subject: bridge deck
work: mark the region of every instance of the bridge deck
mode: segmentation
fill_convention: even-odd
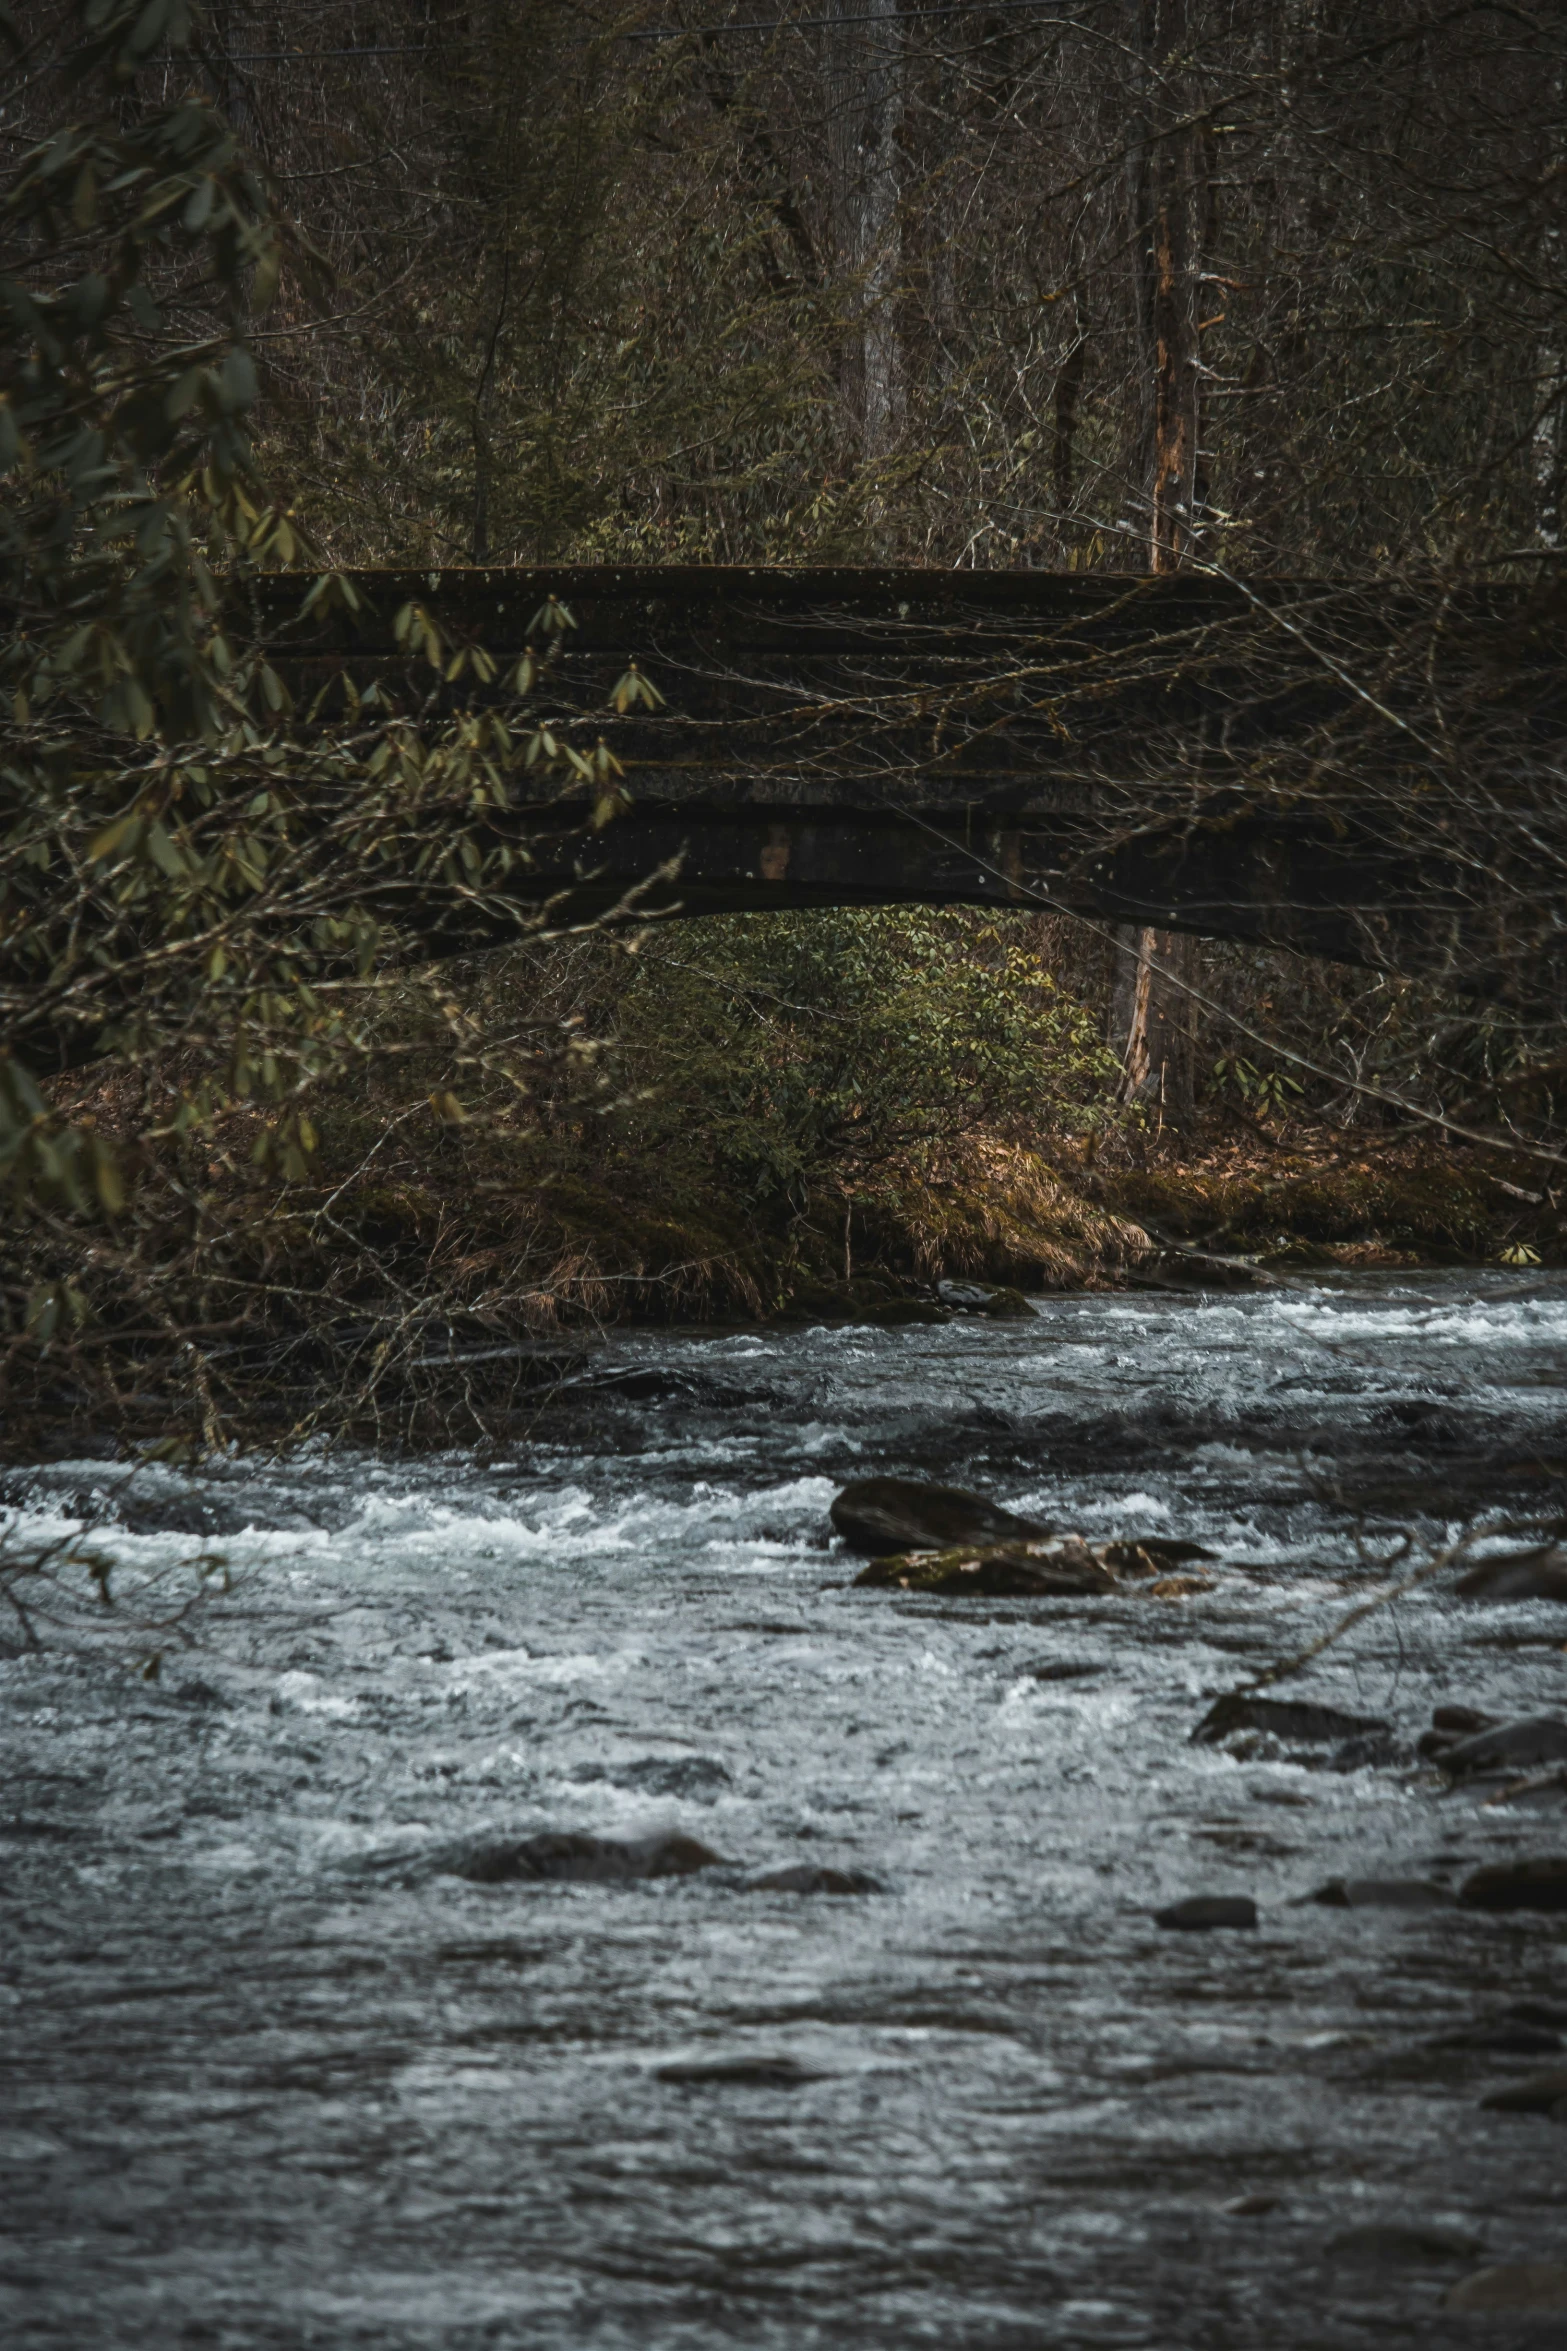
[[[1434,627],[1471,700],[1509,701],[1536,730],[1561,723],[1564,681],[1559,629],[1516,588],[1472,589],[1458,602],[1341,583],[887,569],[560,567],[350,574],[361,612],[287,630],[283,585],[268,591],[269,615],[303,688],[345,666],[360,684],[408,668],[393,623],[407,603],[425,606],[454,645],[477,644],[507,667],[531,644],[541,658],[534,707],[571,742],[606,741],[624,767],[631,806],[585,848],[580,813],[549,783],[517,819],[536,857],[522,892],[571,891],[574,912],[615,903],[628,884],[677,859],[680,877],[660,894],[688,911],[923,900],[1062,905],[1104,917],[1259,939],[1373,963],[1429,966],[1454,952],[1468,900],[1453,864],[1390,817],[1430,787],[1432,755],[1422,724]],[[632,660],[663,696],[662,708],[614,713],[610,696]],[[552,599],[570,625],[546,624]]]

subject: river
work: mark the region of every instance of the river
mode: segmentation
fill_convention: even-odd
[[[1227,1296],[1095,1295],[1038,1300],[1030,1323],[611,1335],[519,1442],[492,1457],[223,1459],[195,1473],[68,1462],[9,1480],[8,1541],[47,1543],[86,1523],[133,1621],[180,1594],[204,1551],[232,1580],[149,1681],[84,1643],[0,1662],[1,2337],[11,2346],[740,2351],[1130,2345],[1161,2351],[1547,2341],[1561,2322],[1481,2321],[1443,2307],[1452,2284],[1484,2264],[1567,2260],[1562,2123],[1481,2105],[1540,2056],[1445,2041],[1517,2009],[1567,2023],[1567,1920],[1457,1909],[1445,1898],[1478,1863],[1567,1847],[1561,1808],[1452,1791],[1413,1752],[1438,1703],[1527,1716],[1562,1710],[1567,1610],[1458,1602],[1441,1581],[1365,1618],[1290,1687],[1392,1727],[1372,1761],[1257,1735],[1230,1748],[1191,1743],[1210,1698],[1313,1636],[1477,1514],[1540,1509],[1567,1461],[1567,1278],[1504,1272],[1343,1277]],[[1173,1598],[957,1602],[861,1590],[826,1518],[837,1485],[873,1471],[946,1478],[1086,1534],[1190,1536],[1220,1554],[1208,1589]],[[550,1831],[699,1839],[724,1865],[626,1883],[474,1882],[473,1854]],[[1161,1932],[1159,1905],[1215,1892],[1255,1899],[1256,1931]],[[1424,1879],[1431,1905],[1410,1911],[1301,1902],[1331,1879]],[[833,1894],[757,1885],[778,1869],[820,1866],[873,1889]]]

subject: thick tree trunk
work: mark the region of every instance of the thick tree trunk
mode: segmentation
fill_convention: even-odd
[[[905,91],[902,33],[897,0],[834,0],[829,77],[829,146],[838,259],[851,287],[851,329],[844,352],[842,391],[850,439],[861,459],[872,462],[891,448],[902,420],[904,386],[894,301],[901,273],[899,125]]]

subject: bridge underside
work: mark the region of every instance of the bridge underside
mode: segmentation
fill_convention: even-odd
[[[586,843],[580,827],[529,836],[532,869],[512,881],[514,895],[551,906],[552,920],[567,922],[614,910],[631,894],[637,909],[688,914],[925,903],[1065,911],[1114,924],[1137,924],[1273,945],[1351,963],[1431,969],[1456,956],[1462,927],[1435,887],[1366,848],[1239,827],[1174,842],[1156,837],[1085,855],[1072,830],[961,811],[814,809],[785,804],[718,809],[637,801]]]
[[[1567,672],[1558,607],[1514,589],[1392,595],[1373,585],[1075,574],[606,568],[352,575],[359,610],[291,624],[297,589],[271,591],[275,657],[305,695],[331,697],[341,676],[438,710],[486,695],[410,662],[395,615],[423,605],[452,647],[484,648],[505,677],[526,644],[537,658],[530,719],[586,754],[601,741],[623,769],[628,802],[598,834],[542,764],[523,786],[538,798],[495,822],[495,836],[519,852],[506,892],[568,921],[619,906],[630,890],[642,906],[687,913],[922,902],[1057,907],[1115,923],[1151,924],[1495,987],[1559,969],[1567,926],[1567,850],[1561,843],[1560,745],[1567,740]],[[658,692],[624,694],[629,661]]]

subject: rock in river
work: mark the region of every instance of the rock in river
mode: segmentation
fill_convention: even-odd
[[[1013,1287],[992,1285],[970,1280],[944,1280],[936,1283],[937,1295],[943,1306],[957,1313],[983,1315],[992,1319],[1035,1319],[1033,1310],[1023,1292]]]
[[[1567,1856],[1537,1856],[1482,1867],[1465,1880],[1458,1893],[1458,1902],[1467,1907],[1496,1912],[1524,1910],[1567,1911]]]
[[[1355,1716],[1321,1703],[1270,1698],[1245,1692],[1229,1693],[1215,1701],[1192,1735],[1194,1743],[1215,1743],[1244,1728],[1268,1732],[1284,1740],[1310,1745],[1386,1736],[1390,1727],[1384,1719]]]
[[[669,2084],[692,2087],[732,2085],[797,2088],[824,2077],[789,2055],[756,2054],[710,2059],[675,2060],[656,2068],[656,2079]]]
[[[1567,1721],[1544,1716],[1496,1722],[1438,1747],[1429,1733],[1421,1748],[1441,1770],[1456,1779],[1493,1771],[1523,1772],[1567,1759]]]
[[[1556,2067],[1534,2073],[1493,2092],[1480,2102],[1485,2108],[1502,2113],[1553,2114],[1559,2109],[1567,2113],[1567,2068]]]
[[[1385,2222],[1370,2222],[1348,2227],[1331,2240],[1326,2249],[1329,2259],[1371,2267],[1417,2265],[1446,2260],[1472,2259],[1483,2250],[1483,2242],[1468,2233],[1436,2224]]]
[[[1449,1903],[1452,1897],[1443,1887],[1425,1880],[1336,1879],[1328,1882],[1307,1899],[1323,1906],[1354,1909],[1383,1908],[1405,1910],[1422,1910]]]
[[[1525,1551],[1486,1558],[1460,1578],[1454,1588],[1460,1597],[1490,1602],[1518,1602],[1536,1600],[1567,1602],[1567,1545],[1552,1544]]]
[[[1225,1896],[1194,1896],[1166,1907],[1155,1913],[1155,1924],[1164,1930],[1199,1931],[1217,1929],[1255,1929],[1259,1923],[1255,1902],[1247,1897]]]
[[[1071,1536],[987,1547],[911,1553],[874,1560],[855,1580],[857,1586],[972,1597],[1028,1597],[1069,1598],[1117,1595],[1128,1588],[1091,1548],[1079,1538]]]
[[[941,1550],[957,1545],[991,1545],[1039,1537],[1050,1531],[963,1489],[888,1476],[853,1481],[836,1496],[829,1511],[833,1527],[850,1549],[871,1557],[926,1549]]]
[[[722,1866],[720,1857],[690,1836],[671,1834],[624,1842],[573,1832],[547,1832],[524,1840],[476,1842],[447,1864],[448,1872],[476,1884],[549,1883],[606,1883],[687,1875],[707,1867]]]
[[[748,1880],[748,1890],[841,1896],[871,1894],[884,1890],[876,1879],[866,1872],[805,1864],[796,1864],[780,1868]]]
[[[1539,2313],[1567,2311],[1567,2266],[1548,2262],[1486,2267],[1455,2285],[1445,2298],[1445,2307],[1456,2311]]]

